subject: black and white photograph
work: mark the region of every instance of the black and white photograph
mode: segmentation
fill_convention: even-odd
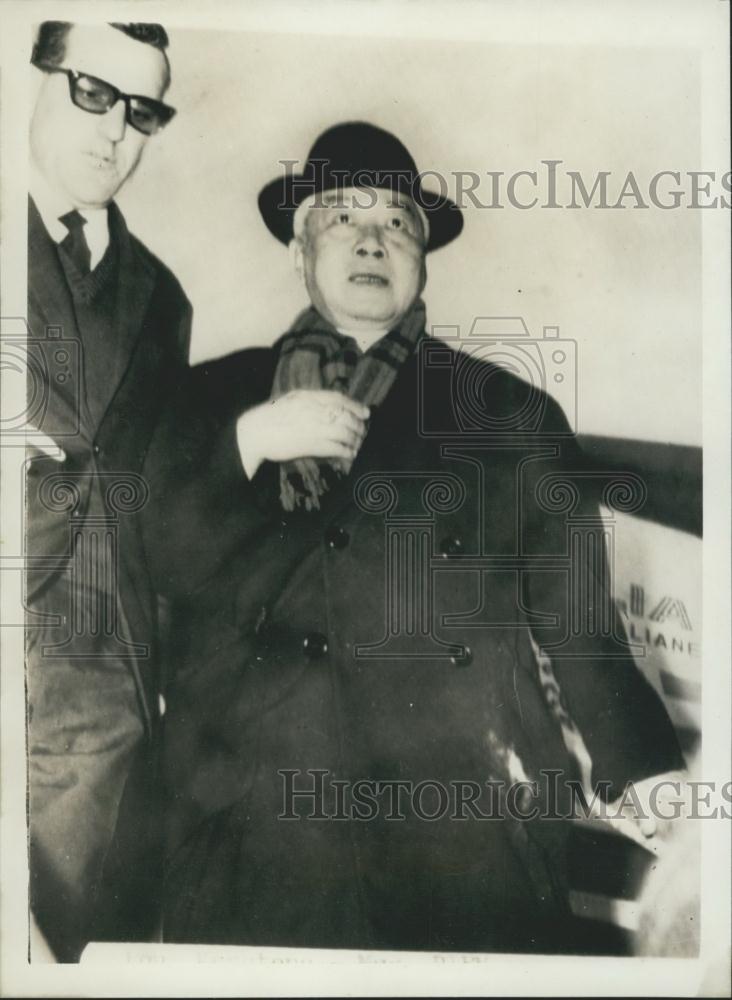
[[[729,4],[726,0],[486,2],[192,3],[169,0],[0,2],[2,529],[0,533],[2,801],[0,993],[18,996],[730,995],[730,249]]]

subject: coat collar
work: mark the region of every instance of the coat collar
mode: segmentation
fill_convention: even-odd
[[[66,282],[56,248],[43,223],[39,212],[33,200],[29,198],[28,207],[28,298],[34,309],[44,319],[46,326],[61,327],[64,337],[78,337],[78,330],[71,295]],[[43,331],[35,329],[34,334],[36,338],[43,338]]]
[[[110,232],[117,245],[119,254],[117,304],[115,319],[118,348],[125,360],[118,372],[118,378],[110,384],[109,403],[113,399],[129,368],[138,342],[144,331],[144,320],[156,280],[156,272],[151,260],[144,254],[140,245],[131,236],[121,213],[114,202],[109,205]]]

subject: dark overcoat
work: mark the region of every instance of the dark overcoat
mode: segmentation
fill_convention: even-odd
[[[117,244],[119,281],[114,306],[114,352],[102,377],[86,385],[83,347],[71,296],[56,247],[47,232],[33,201],[29,200],[28,345],[29,419],[61,446],[65,455],[62,462],[40,456],[29,463],[26,485],[27,508],[26,595],[32,611],[37,595],[49,588],[70,557],[75,522],[83,522],[94,496],[98,500],[95,514],[105,519],[114,539],[111,553],[116,563],[115,581],[126,620],[125,634],[109,636],[110,656],[124,652],[136,681],[143,717],[149,725],[158,712],[157,604],[143,547],[138,515],[148,500],[148,479],[155,476],[154,463],[148,463],[143,477],[143,465],[151,437],[188,365],[191,307],[174,275],[129,232],[119,209],[112,203],[109,209],[110,229]],[[88,404],[89,392],[100,402],[94,411]]]
[[[607,780],[606,797],[618,794],[625,782],[681,766],[679,751],[665,711],[624,647],[621,625],[606,605],[607,581],[594,539],[602,535],[595,509],[581,499],[583,478],[574,439],[557,404],[512,375],[428,339],[402,368],[384,404],[373,411],[366,438],[348,478],[333,482],[320,511],[285,513],[279,502],[278,466],[265,463],[250,483],[243,472],[235,448],[235,417],[270,395],[277,348],[246,352],[195,368],[185,399],[190,434],[182,444],[159,434],[151,453],[180,484],[174,503],[152,498],[146,529],[165,569],[156,585],[177,598],[175,680],[169,692],[165,734],[169,808],[166,939],[266,945],[486,950],[550,950],[561,947],[567,912],[566,821],[520,818],[537,805],[559,815],[567,804],[562,782],[579,776],[541,685],[530,634],[552,655],[555,673],[594,762],[594,780]],[[541,780],[528,799],[515,782],[540,779],[541,769],[557,772],[559,784]],[[569,571],[574,550],[580,551],[581,575]]]

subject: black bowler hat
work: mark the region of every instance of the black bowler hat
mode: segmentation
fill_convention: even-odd
[[[429,223],[429,235],[426,251],[434,250],[453,240],[463,229],[463,215],[457,205],[445,196],[424,189],[414,161],[405,146],[391,133],[366,122],[346,122],[331,127],[317,139],[311,150],[303,174],[282,175],[265,186],[259,194],[258,203],[261,214],[270,232],[282,243],[288,244],[293,237],[293,222],[295,210],[307,198],[322,192],[353,187],[386,188],[407,195],[424,211]]]

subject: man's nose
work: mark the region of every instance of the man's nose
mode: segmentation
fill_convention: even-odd
[[[124,138],[126,127],[126,107],[123,100],[118,100],[116,104],[105,113],[99,116],[99,130],[110,142],[119,142]]]
[[[359,234],[355,246],[355,253],[360,257],[372,257],[376,259],[382,259],[385,255],[385,250],[382,242],[380,228],[374,225],[360,227]]]

